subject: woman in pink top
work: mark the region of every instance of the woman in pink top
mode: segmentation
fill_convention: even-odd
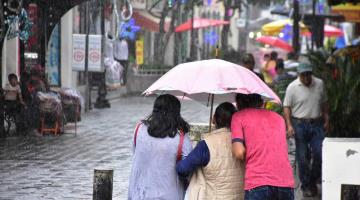
[[[245,200],[294,200],[294,180],[291,166],[288,157],[288,152],[286,138],[285,120],[280,115],[272,111],[262,109],[263,101],[260,95],[256,94],[245,95],[243,94],[237,94],[236,99],[237,106],[239,111],[233,115],[231,124],[232,140],[232,150],[235,157],[241,160],[245,160],[245,178],[244,182],[245,196]]]
[[[276,75],[276,71],[275,69],[276,65],[276,61],[278,57],[278,56],[277,52],[273,51],[272,51],[270,55],[270,60],[266,62],[266,63],[262,70],[263,70],[265,81],[266,83],[271,84]]]

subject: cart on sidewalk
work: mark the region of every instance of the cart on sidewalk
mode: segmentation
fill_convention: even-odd
[[[75,89],[69,88],[61,88],[59,92],[61,98],[61,102],[64,115],[64,120],[65,120],[64,124],[69,123],[75,123],[75,134],[76,136],[77,128],[77,122],[82,120],[81,119],[81,108],[83,103],[83,99],[79,92]]]
[[[64,129],[64,123],[63,116],[64,116],[60,97],[57,93],[53,92],[39,92],[38,91],[37,96],[39,100],[39,105],[40,117],[39,115],[40,125],[39,130],[42,136],[43,134],[47,132],[51,132],[55,135],[59,135]]]

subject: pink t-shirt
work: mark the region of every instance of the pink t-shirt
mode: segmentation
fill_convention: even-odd
[[[238,112],[233,115],[231,124],[232,138],[233,142],[243,142],[246,149],[245,186],[245,190],[249,190],[261,186],[270,185],[268,186],[287,187],[294,188],[294,180],[291,166],[288,157],[288,149],[286,139],[285,121],[281,116],[274,112],[263,109],[255,109],[249,108]]]

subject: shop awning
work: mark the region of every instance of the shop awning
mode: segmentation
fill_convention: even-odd
[[[336,6],[332,6],[331,9],[332,13],[340,14],[344,16],[346,21],[351,22],[360,22],[360,3],[356,4],[348,3],[344,4],[341,4]]]
[[[142,29],[153,32],[159,32],[159,27],[160,29],[159,22],[160,24],[160,19],[155,17],[151,15],[146,11],[140,10],[134,10],[133,14],[133,18],[135,19],[137,25],[142,27]],[[165,22],[165,31],[167,32],[169,29],[169,19],[166,19]]]

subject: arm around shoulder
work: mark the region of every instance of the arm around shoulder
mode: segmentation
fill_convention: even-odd
[[[208,147],[205,141],[200,141],[198,145],[194,148],[194,150],[189,153],[184,159],[178,162],[176,166],[176,170],[179,175],[183,177],[185,177],[189,175],[198,168],[206,166],[209,162],[210,158],[210,155]]]

